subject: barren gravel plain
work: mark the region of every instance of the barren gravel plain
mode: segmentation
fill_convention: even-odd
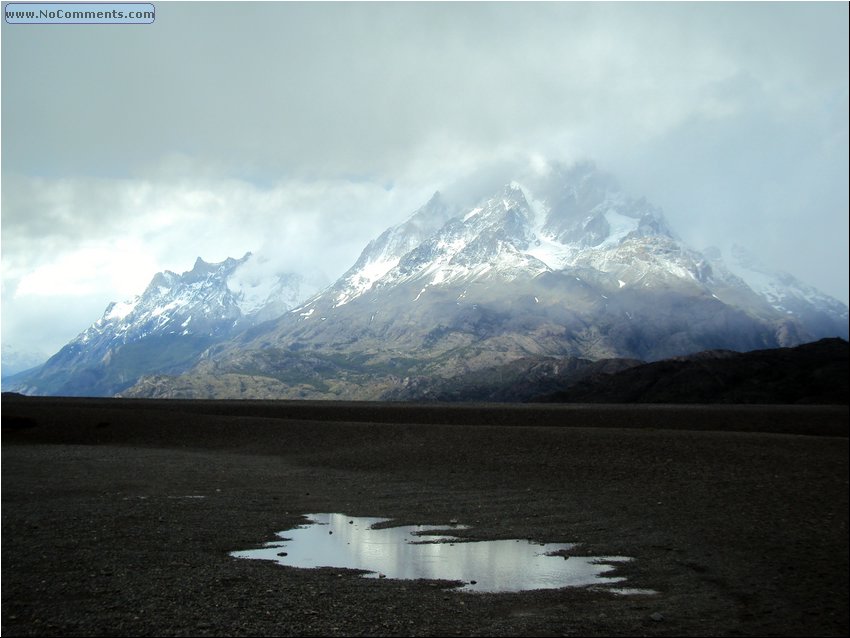
[[[362,636],[768,636],[848,635],[848,406],[767,406],[439,405],[32,398],[4,395],[2,402],[2,632],[4,636]],[[304,570],[231,557],[228,552],[258,547],[317,511],[385,517],[404,523],[446,524],[454,520],[471,527],[460,533],[472,539],[515,539],[580,543],[577,554],[631,556],[618,570],[629,587],[655,590],[652,595],[618,595],[593,587],[492,594],[460,593],[447,582],[368,579],[343,569]]]

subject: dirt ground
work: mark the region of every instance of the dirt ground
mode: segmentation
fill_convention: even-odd
[[[141,635],[166,636],[231,635],[412,635],[468,636],[654,635],[791,636],[848,635],[848,407],[572,406],[412,406],[408,405],[39,399],[2,397],[2,632],[4,636]],[[656,595],[624,596],[589,587],[502,594],[472,594],[454,590],[450,583],[367,579],[343,569],[304,570],[230,557],[227,552],[258,547],[314,511],[394,518],[400,523],[444,524],[454,520],[472,527],[462,533],[474,539],[511,538],[580,543],[577,554],[633,556],[617,573],[626,577],[625,587],[655,589]]]

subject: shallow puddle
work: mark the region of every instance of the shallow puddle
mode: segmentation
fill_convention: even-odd
[[[419,579],[461,581],[461,590],[483,592],[513,592],[527,590],[608,585],[623,582],[625,578],[605,575],[616,569],[616,565],[632,559],[619,556],[568,556],[551,554],[572,550],[576,544],[543,544],[522,540],[466,541],[450,534],[463,526],[405,526],[374,529],[373,525],[386,522],[391,519],[362,517],[323,513],[307,515],[309,524],[278,533],[279,540],[267,543],[260,549],[232,552],[231,556],[239,558],[271,560],[283,565],[302,568],[333,567],[368,571],[366,578]],[[654,593],[649,590],[618,589],[631,594]]]

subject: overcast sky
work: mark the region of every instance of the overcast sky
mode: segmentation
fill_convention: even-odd
[[[198,255],[211,262],[251,251],[265,255],[276,269],[321,270],[332,280],[351,265],[369,239],[410,214],[436,190],[494,163],[588,159],[617,176],[627,191],[659,205],[678,234],[695,249],[739,242],[764,260],[848,303],[848,3],[305,3],[157,2],[153,25],[67,26],[2,25],[2,336],[4,344],[53,353],[100,316],[108,302],[138,295],[158,270],[188,271]]]

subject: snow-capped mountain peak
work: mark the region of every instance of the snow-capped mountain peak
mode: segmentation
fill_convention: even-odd
[[[466,297],[466,288],[473,283],[486,287],[519,280],[531,282],[545,273],[570,273],[578,282],[588,274],[600,287],[596,296],[604,300],[624,289],[670,291],[738,306],[750,304],[757,315],[785,321],[769,307],[797,317],[815,301],[815,291],[804,290],[797,281],[794,296],[800,303],[789,313],[788,289],[791,279],[777,280],[772,293],[768,288],[745,284],[752,281],[725,268],[722,264],[685,245],[670,229],[661,211],[645,200],[625,195],[613,178],[588,163],[567,168],[554,163],[548,171],[523,174],[467,208],[452,208],[438,193],[404,223],[388,229],[366,247],[360,258],[343,277],[296,312],[295,319],[304,322],[328,321],[336,310],[363,296],[377,307],[391,293],[395,303],[422,304],[434,290],[459,288],[458,301]],[[836,304],[824,312],[832,317],[841,314],[843,306]],[[775,301],[781,288],[786,302],[780,307]],[[841,329],[824,328],[824,334],[841,334]],[[796,338],[789,327],[787,342]],[[817,301],[825,309],[828,299]]]
[[[115,340],[124,343],[137,340],[153,334],[187,334],[204,333],[214,334],[224,331],[242,316],[235,299],[226,286],[226,279],[240,265],[245,263],[250,257],[249,253],[240,259],[229,258],[219,263],[208,263],[198,257],[192,269],[180,275],[167,270],[156,274],[143,293],[130,300],[109,305],[101,318],[79,336],[76,341],[87,343],[96,342],[108,347],[104,340],[113,345]]]
[[[279,316],[297,305],[316,290],[303,276],[292,273],[268,273],[267,269],[255,267],[253,255],[249,252],[239,259],[229,258],[217,263],[209,263],[198,257],[192,269],[179,275],[167,270],[156,274],[143,293],[130,300],[109,304],[102,317],[76,339],[82,343],[102,342],[106,338],[112,346],[117,338],[122,344],[158,334],[205,335],[213,336],[227,333],[238,327],[243,327]]]
[[[199,257],[191,270],[178,274],[168,270],[157,273],[142,294],[127,301],[110,303],[101,317],[52,357],[20,387],[21,391],[76,394],[84,386],[86,393],[112,393],[135,381],[134,375],[165,370],[172,371],[191,364],[209,344],[232,336],[239,330],[280,316],[316,291],[302,276],[294,274],[264,273],[265,268],[257,267],[251,252],[239,259],[229,258],[217,263],[209,263]]]
[[[659,238],[663,243],[673,241],[660,212],[642,200],[634,200],[623,195],[609,178],[597,174],[591,165],[583,165],[572,171],[557,170],[550,172],[546,180],[538,180],[531,186],[515,180],[507,183],[496,193],[466,210],[451,209],[437,194],[405,223],[389,229],[369,244],[351,269],[332,287],[333,307],[339,307],[366,293],[420,280],[417,290],[480,278],[510,280],[520,277],[532,278],[544,272],[589,266],[606,271],[609,267],[630,282],[646,276],[647,265],[638,273],[631,273],[616,264],[632,260],[628,253],[647,253],[647,238]],[[672,277],[690,277],[699,270],[696,263],[676,264]],[[550,182],[566,174],[577,178],[568,188]],[[666,267],[655,262],[652,267]],[[625,251],[618,259],[616,252]]]

